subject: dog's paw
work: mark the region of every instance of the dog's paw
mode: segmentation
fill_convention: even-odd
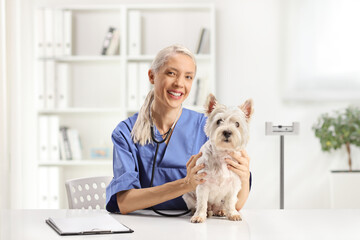
[[[190,221],[193,223],[203,223],[205,220],[205,218],[200,216],[193,216]]]
[[[214,212],[214,215],[217,216],[222,217],[226,216],[226,211],[224,210],[218,210]]]
[[[232,221],[241,221],[242,219],[240,215],[241,214],[231,214],[233,215],[228,215],[227,218]]]

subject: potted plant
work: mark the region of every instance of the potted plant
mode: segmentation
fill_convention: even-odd
[[[331,171],[330,185],[331,187],[331,204],[332,208],[360,208],[360,190],[357,186],[360,181],[360,170],[352,170],[351,145],[360,147],[360,109],[355,107],[349,107],[345,109],[337,111],[331,114],[327,113],[321,115],[316,123],[312,127],[315,133],[315,135],[320,141],[321,147],[323,151],[328,152],[339,149],[343,146],[345,146],[347,153],[349,170],[347,171],[335,170]]]
[[[337,111],[332,115],[326,113],[321,115],[318,120],[316,124],[313,125],[313,129],[316,137],[320,140],[322,151],[328,152],[338,149],[345,145],[348,156],[349,171],[352,171],[351,146],[352,145],[360,147],[360,109],[355,107],[349,107],[344,110]]]

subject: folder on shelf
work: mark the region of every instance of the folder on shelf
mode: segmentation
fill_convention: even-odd
[[[118,221],[108,214],[100,214],[92,216],[84,217],[76,217],[54,218],[50,218],[46,220],[46,223],[56,231],[60,235],[78,235],[101,234],[128,233],[132,233],[134,231]]]

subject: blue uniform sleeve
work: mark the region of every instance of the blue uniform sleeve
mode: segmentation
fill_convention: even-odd
[[[113,152],[113,171],[114,177],[108,186],[106,190],[106,209],[110,212],[119,212],[116,196],[118,192],[135,188],[141,188],[139,177],[138,164],[136,160],[136,149],[131,137],[131,130],[125,122],[121,122],[114,130],[112,136],[112,140],[114,145]]]

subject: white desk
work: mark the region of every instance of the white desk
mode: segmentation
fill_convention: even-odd
[[[0,240],[25,240],[32,239],[41,240],[60,239],[64,240],[81,239],[117,239],[158,240],[162,239],[173,240],[179,239],[186,240],[197,239],[195,240],[208,239],[224,240],[235,239],[246,240],[250,239],[254,240],[261,239],[269,240],[314,239],[324,240],[333,239],[339,240],[360,239],[360,209],[356,210],[241,210],[243,221],[239,222],[232,222],[222,218],[213,218],[207,219],[206,223],[200,224],[194,224],[189,221],[190,217],[186,216],[178,218],[168,218],[156,215],[150,211],[141,211],[128,215],[112,215],[116,219],[134,230],[134,233],[105,235],[69,236],[60,236],[44,222],[49,217],[81,216],[95,214],[93,211],[69,210],[0,210]]]

